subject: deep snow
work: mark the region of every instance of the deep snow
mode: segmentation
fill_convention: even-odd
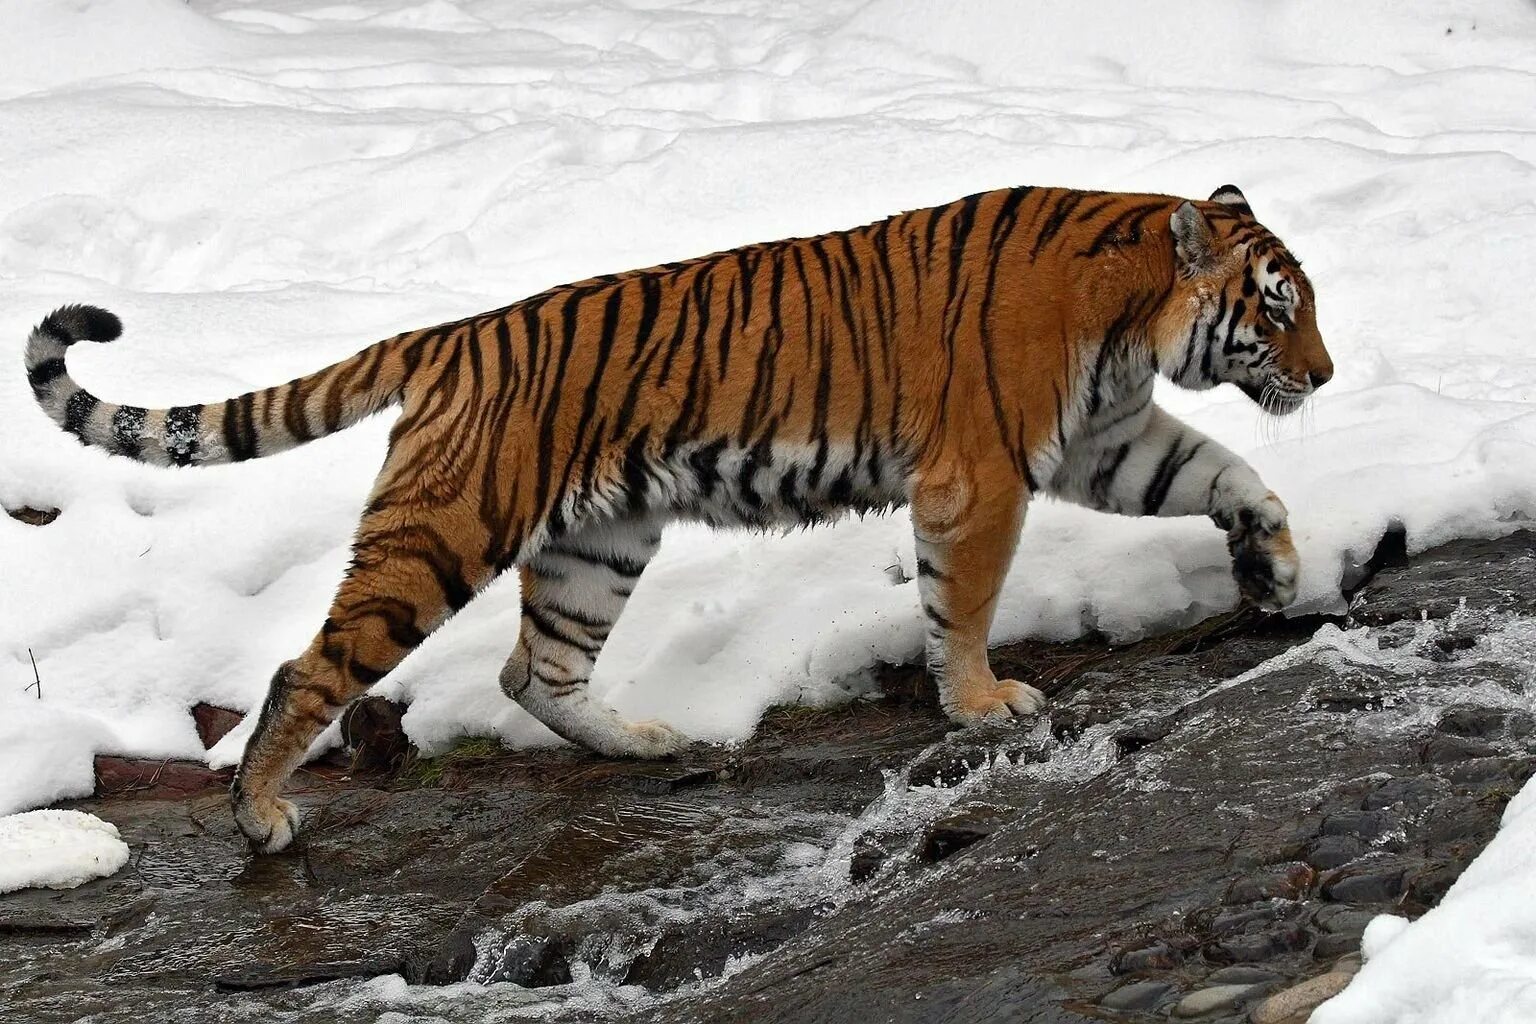
[[[625,0],[301,2],[297,0],[6,0],[0,49],[0,367],[0,505],[62,508],[46,528],[0,519],[0,814],[90,791],[93,752],[201,757],[187,709],[195,700],[253,708],[277,663],[302,649],[324,614],[387,432],[387,417],[273,460],[190,472],[142,467],[79,448],[35,409],[20,368],[26,330],[61,301],[98,302],[124,317],[124,339],[72,355],[72,372],[102,397],[153,405],[213,400],[315,369],[391,333],[491,308],[554,283],[780,236],[820,232],[993,187],[1030,183],[1203,195],[1232,180],[1307,264],[1338,376],[1303,415],[1270,423],[1230,387],[1199,396],[1161,389],[1164,404],[1248,457],[1289,505],[1304,566],[1303,607],[1335,603],[1340,575],[1397,519],[1416,550],[1457,535],[1502,533],[1536,517],[1536,353],[1527,336],[1536,306],[1536,11],[1525,1],[1333,4],[1327,0],[1095,4],[899,0]],[[630,714],[660,716],[704,739],[744,736],[770,702],[844,700],[873,661],[916,658],[923,634],[914,589],[908,520],[899,514],[779,537],[673,529],[599,665],[595,686]],[[1198,619],[1235,601],[1221,536],[1204,520],[1132,521],[1042,502],[1033,507],[993,637],[1072,637],[1092,628],[1122,640]],[[412,656],[379,690],[413,702],[405,726],[429,750],[472,732],[519,744],[554,742],[494,684],[517,629],[516,583],[503,580]],[[242,731],[213,752],[219,764],[237,758]],[[43,677],[42,700],[31,691],[30,647]]]

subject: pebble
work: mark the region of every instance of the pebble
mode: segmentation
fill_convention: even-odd
[[[1252,1024],[1289,1024],[1291,1020],[1304,1021],[1309,1013],[1327,999],[1341,991],[1351,979],[1351,974],[1339,970],[1313,978],[1271,996],[1255,1007],[1250,1017]]]
[[[1323,930],[1330,933],[1351,934],[1357,935],[1363,932],[1377,914],[1371,910],[1357,910],[1336,906],[1325,906],[1317,912],[1315,919]]]
[[[1353,903],[1373,903],[1394,901],[1403,891],[1405,869],[1401,866],[1365,870],[1340,877],[1327,883],[1324,888],[1325,896],[1332,900]]]
[[[1123,951],[1115,960],[1112,969],[1115,973],[1125,974],[1150,969],[1170,969],[1178,966],[1182,959],[1181,955],[1165,943],[1156,943],[1145,947]]]
[[[1174,990],[1174,986],[1170,983],[1158,981],[1143,981],[1124,986],[1111,992],[1100,1001],[1101,1005],[1108,1009],[1126,1011],[1151,1009],[1166,995]]]
[[[1177,1005],[1174,1010],[1175,1016],[1186,1018],[1197,1017],[1221,1009],[1227,1009],[1235,1006],[1257,986],[1247,984],[1223,985],[1202,989],[1189,993]]]
[[[1327,960],[1340,955],[1358,950],[1361,943],[1361,935],[1357,933],[1337,933],[1324,935],[1320,937],[1314,947],[1313,956],[1320,960]]]
[[[1206,980],[1210,985],[1224,985],[1245,984],[1249,985],[1264,984],[1283,980],[1284,975],[1260,968],[1242,965],[1234,965],[1217,970],[1208,976]]]

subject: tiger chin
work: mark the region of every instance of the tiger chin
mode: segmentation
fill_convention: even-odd
[[[1231,382],[1272,413],[1292,412],[1333,374],[1316,322],[1313,289],[1288,249],[1256,220],[1241,191],[1226,185],[1206,200],[1026,187],[992,191],[822,236],[782,240],[557,287],[504,308],[381,341],[332,366],[281,385],[206,404],[154,409],[103,402],[70,379],[64,357],[72,343],[116,339],[118,318],[93,306],[66,306],[46,316],[29,338],[25,366],[38,403],[80,441],[138,461],[188,467],[265,457],[342,429],[391,405],[402,408],[356,534],[351,566],[309,647],[275,673],[232,787],[236,823],[259,851],[280,851],[296,836],[300,814],[279,792],[316,735],[497,575],[515,568],[522,583],[522,619],[500,682],[505,693],[560,736],[608,757],[664,757],[690,741],[664,722],[630,722],[591,696],[587,683],[604,644],[672,519],[751,528],[817,523],[851,512],[910,506],[927,658],[946,714],[963,725],[1037,712],[1045,697],[1031,685],[995,677],[986,658],[988,629],[1031,499],[1043,493],[1121,515],[1208,516],[1226,532],[1240,597],[1273,610],[1294,599],[1299,568],[1283,504],[1239,457],[1170,416],[1151,401],[1155,374],[1194,390]]]

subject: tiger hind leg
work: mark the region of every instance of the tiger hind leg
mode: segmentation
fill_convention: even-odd
[[[345,707],[383,677],[489,580],[493,570],[484,560],[489,538],[477,516],[461,503],[439,506],[380,501],[379,492],[359,525],[350,571],[338,590],[324,625],[301,656],[282,665],[274,676],[231,787],[235,823],[260,853],[278,852],[290,844],[298,831],[299,815],[295,806],[280,795],[284,783],[301,762],[312,741]]]
[[[662,721],[629,722],[616,710],[592,698],[587,685],[597,658],[644,568],[660,545],[658,524],[642,518],[589,523],[551,541],[520,567],[523,608],[519,639],[499,676],[503,691],[559,736],[608,757],[658,758],[675,754],[691,742],[687,736]]]

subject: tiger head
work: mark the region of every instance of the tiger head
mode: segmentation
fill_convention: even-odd
[[[1192,389],[1205,389],[1227,381],[1234,384],[1269,413],[1283,415],[1293,412],[1333,376],[1333,365],[1317,327],[1313,289],[1299,263],[1280,240],[1256,221],[1245,197],[1234,185],[1219,188],[1206,203],[1182,202],[1170,219],[1175,256],[1173,293],[1159,331],[1159,365],[1173,382]]]

